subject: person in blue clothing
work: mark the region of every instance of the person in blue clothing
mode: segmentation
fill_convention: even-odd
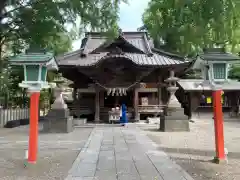
[[[123,126],[127,125],[125,124],[128,123],[127,110],[127,108],[125,104],[123,103],[121,107],[122,111],[122,113],[121,117],[120,122],[122,125]]]

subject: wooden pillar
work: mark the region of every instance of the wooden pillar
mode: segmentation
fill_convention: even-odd
[[[104,107],[104,91],[100,91],[100,95],[99,93],[100,99],[100,107]]]
[[[235,92],[231,92],[229,98],[230,96],[230,101],[231,113],[231,117],[237,117],[238,111],[238,94]]]
[[[77,88],[74,88],[73,91],[73,95],[72,93],[73,99],[73,101],[76,101],[77,99],[77,95],[78,91],[77,93]]]
[[[192,120],[193,116],[192,118],[193,114],[192,110],[193,112],[193,106],[195,105],[194,102],[194,98],[196,98],[192,96],[194,95],[190,92],[187,93],[188,103],[187,101],[188,105],[188,116],[189,120]]]
[[[100,94],[99,89],[96,88],[95,101],[95,123],[99,123],[100,119]]]
[[[158,105],[162,105],[162,93],[160,85],[158,85]]]
[[[139,103],[139,95],[138,88],[135,88],[134,91],[134,109],[135,117],[135,121],[139,121],[140,120],[140,116],[138,107]]]
[[[163,94],[162,90],[163,86],[162,88],[161,84],[163,81],[163,77],[162,76],[158,76],[157,82],[158,94],[158,105],[162,105],[163,104],[162,95]]]
[[[191,106],[190,112],[191,110],[191,118],[193,119],[198,118],[199,114],[198,116],[197,110],[200,104],[200,101],[202,97],[202,95],[198,93],[193,93],[192,91],[190,98],[189,96],[189,100],[191,104],[190,108]]]
[[[162,93],[162,100],[163,104],[167,104],[169,98],[169,94],[171,93],[168,92],[166,87],[164,87],[161,89]]]
[[[239,93],[238,91],[236,95],[237,99],[236,97],[237,102],[237,106],[236,109],[237,107],[236,111],[236,115],[238,118],[239,114]],[[226,98],[228,98],[227,96]]]

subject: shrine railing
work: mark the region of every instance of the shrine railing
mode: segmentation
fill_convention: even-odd
[[[85,115],[90,114],[94,113],[93,112],[91,107],[87,106],[81,106],[77,104],[74,104],[70,103],[68,104],[67,104],[70,111],[70,115],[76,117],[80,117],[80,115],[85,114]]]
[[[159,113],[163,112],[163,111],[165,107],[165,105],[138,105],[138,111],[141,113]]]

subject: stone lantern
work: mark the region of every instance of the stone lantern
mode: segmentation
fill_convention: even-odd
[[[161,131],[189,131],[189,122],[187,117],[184,113],[184,109],[181,106],[181,105],[175,95],[175,93],[178,89],[178,87],[176,85],[177,81],[179,81],[179,78],[175,77],[174,72],[175,71],[170,71],[170,77],[164,81],[168,83],[168,85],[167,89],[170,95],[169,99],[167,103],[165,116],[161,117],[160,128]]]
[[[178,89],[178,87],[176,85],[177,81],[179,81],[179,78],[175,77],[174,75],[174,71],[170,71],[170,77],[166,80],[164,81],[168,83],[167,91],[170,93],[170,98],[167,104],[167,106],[170,111],[170,113],[172,109],[177,108],[181,108],[181,105],[177,99],[175,95],[175,93]]]
[[[44,131],[47,132],[53,132],[64,133],[68,133],[73,131],[73,117],[69,116],[69,110],[66,103],[65,102],[62,95],[63,90],[63,86],[64,80],[61,74],[57,74],[59,75],[55,77],[54,81],[56,85],[56,86],[54,89],[54,94],[55,100],[51,107],[51,109],[49,113],[46,118],[46,120],[44,123]]]
[[[51,107],[53,108],[51,109],[66,109],[68,108],[66,103],[65,102],[63,98],[62,93],[64,89],[63,88],[64,78],[63,80],[62,74],[60,74],[54,78],[54,82],[56,85],[56,87],[54,89],[54,94],[55,100]]]
[[[39,109],[39,103],[40,91],[45,88],[49,88],[50,86],[48,82],[46,81],[47,73],[49,69],[58,69],[58,67],[54,57],[52,53],[47,52],[44,50],[31,47],[24,53],[22,53],[10,59],[9,61],[12,66],[22,66],[24,70],[24,80],[18,85],[23,88],[27,88],[27,89],[30,94],[30,120],[29,137],[28,164],[35,164],[37,160],[38,140],[38,131]]]

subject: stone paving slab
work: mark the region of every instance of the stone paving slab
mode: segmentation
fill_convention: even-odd
[[[158,146],[149,139],[144,132],[135,125],[131,124],[126,127],[95,127],[81,152],[75,161],[66,180],[194,180],[184,170],[170,159],[164,151],[157,150]]]

